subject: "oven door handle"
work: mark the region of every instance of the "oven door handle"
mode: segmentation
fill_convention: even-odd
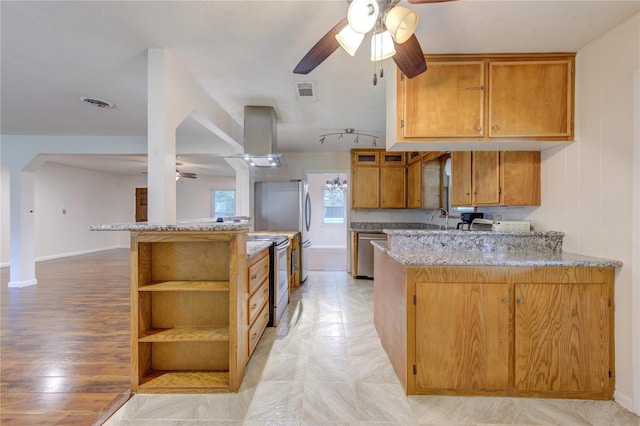
[[[276,249],[279,250],[283,250],[289,247],[290,247],[291,244],[289,240],[286,240],[286,241],[280,244],[276,245]]]

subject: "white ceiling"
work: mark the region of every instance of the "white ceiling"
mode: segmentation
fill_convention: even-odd
[[[278,114],[278,151],[283,152],[312,152],[345,151],[358,146],[347,140],[328,139],[320,145],[318,135],[350,127],[379,137],[378,146],[384,145],[385,123],[385,85],[391,82],[378,79],[378,86],[372,84],[374,67],[368,58],[368,39],[353,58],[339,49],[307,76],[291,73],[300,59],[322,36],[347,14],[347,1],[42,1],[4,1],[0,1],[1,29],[1,134],[92,135],[147,135],[146,49],[159,47],[174,50],[191,76],[242,126],[244,105],[272,105]],[[529,52],[576,51],[639,11],[640,1],[501,1],[461,0],[443,3],[410,5],[403,0],[402,5],[418,10],[421,18],[416,35],[426,53]],[[121,173],[142,158],[111,156],[97,160],[84,156],[58,156],[51,161]],[[297,100],[294,82],[315,81],[317,97],[315,102]],[[206,175],[216,161],[186,156],[182,161]],[[114,102],[115,109],[97,109],[79,101],[79,96],[96,97]],[[194,123],[185,123],[180,132],[205,134]],[[383,65],[389,69],[390,59]]]

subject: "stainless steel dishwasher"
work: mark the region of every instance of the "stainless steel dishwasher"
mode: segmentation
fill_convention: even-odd
[[[371,242],[374,241],[387,241],[387,236],[383,233],[358,233],[357,250],[357,273],[356,278],[366,278],[373,279],[374,267],[373,268],[374,261],[374,248]]]

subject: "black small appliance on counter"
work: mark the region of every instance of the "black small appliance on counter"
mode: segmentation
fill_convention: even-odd
[[[484,217],[484,213],[474,212],[467,212],[465,213],[461,213],[461,222],[458,223],[456,229],[460,230],[460,229],[464,230],[466,224],[467,230],[471,230],[471,225],[474,219],[483,219]]]

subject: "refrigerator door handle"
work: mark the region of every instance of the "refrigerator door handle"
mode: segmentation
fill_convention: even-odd
[[[305,206],[305,222],[306,230],[310,232],[311,218],[311,205],[310,196],[308,192],[306,193]]]

